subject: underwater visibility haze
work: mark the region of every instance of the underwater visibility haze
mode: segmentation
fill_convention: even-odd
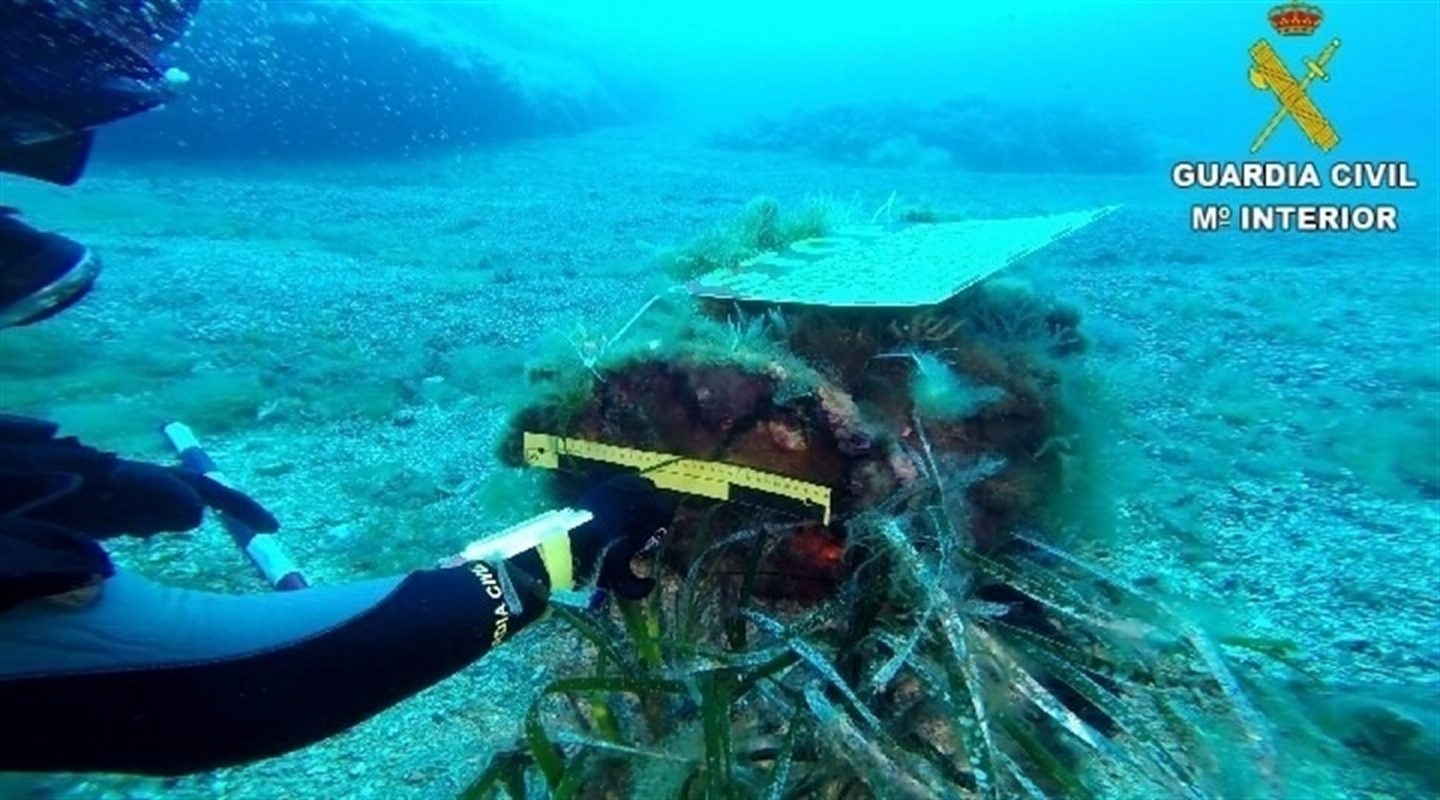
[[[901,797],[906,798],[1440,798],[1440,2],[1388,2],[225,2],[210,0],[158,57],[177,96],[160,107],[99,127],[85,176],[71,186],[0,176],[0,204],[88,248],[105,266],[91,292],[56,318],[0,331],[0,411],[52,420],[90,446],[142,461],[177,464],[175,420],[188,426],[226,478],[280,521],[266,556],[220,512],[193,531],[103,542],[116,566],[178,589],[237,595],[309,592],[428,572],[454,553],[500,553],[487,535],[585,501],[599,474],[638,470],[675,504],[602,605],[558,593],[533,623],[507,582],[484,657],[415,684],[336,734],[256,762],[165,777],[101,772],[0,774],[3,798]],[[181,1],[0,3],[0,27],[37,12],[128,25],[194,9]],[[337,686],[360,685],[404,648],[375,639],[362,659],[320,661]],[[7,66],[34,42],[0,33]],[[155,44],[120,32],[135,53]]]

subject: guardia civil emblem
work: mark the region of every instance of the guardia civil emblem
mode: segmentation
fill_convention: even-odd
[[[1340,40],[1334,37],[1313,57],[1302,57],[1303,71],[1299,79],[1291,72],[1270,42],[1262,37],[1250,49],[1249,80],[1254,89],[1271,92],[1279,106],[1253,141],[1249,152],[1255,153],[1261,150],[1287,118],[1293,120],[1310,142],[1324,152],[1328,152],[1340,142],[1339,134],[1308,93],[1313,81],[1329,82],[1330,78],[1327,66],[1340,46]],[[1273,7],[1268,14],[1270,24],[1280,37],[1311,37],[1322,24],[1324,16],[1319,6],[1298,2]]]

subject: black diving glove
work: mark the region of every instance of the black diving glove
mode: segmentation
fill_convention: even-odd
[[[141,536],[190,530],[200,525],[206,506],[230,515],[258,532],[274,532],[280,527],[275,517],[249,497],[210,478],[180,468],[133,461],[86,446],[73,437],[55,437],[59,426],[45,421],[0,414],[0,513],[47,523],[100,539],[127,534]]]
[[[595,518],[571,531],[570,542],[575,568],[575,579],[582,584],[591,582],[626,599],[642,599],[654,589],[655,580],[635,575],[631,568],[631,560],[636,556],[652,550],[660,544],[672,521],[679,499],[676,493],[658,490],[651,481],[640,476],[627,474],[606,481],[587,491],[577,505],[593,514]]]
[[[0,612],[28,600],[59,595],[88,586],[113,575],[114,568],[104,549],[92,538],[54,525],[9,515],[0,515]]]

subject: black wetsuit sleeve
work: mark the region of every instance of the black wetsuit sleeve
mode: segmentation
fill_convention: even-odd
[[[419,571],[367,592],[358,608],[339,587],[340,602],[325,606],[322,596],[294,597],[324,590],[231,597],[161,587],[124,574],[108,582],[102,597],[116,585],[108,612],[36,610],[43,600],[0,614],[0,706],[4,715],[0,771],[97,771],[160,775],[176,775],[243,763],[293,750],[340,732],[462,669],[542,614],[545,602],[526,590],[521,610],[507,604],[493,570],[476,562],[466,567]],[[286,603],[318,618],[276,637],[243,620],[263,615],[266,604]],[[112,649],[110,653],[87,652],[75,664],[76,644]],[[516,558],[535,570],[540,559],[531,551]],[[285,610],[276,625],[295,627],[294,615]],[[46,645],[40,640],[57,635],[68,640]],[[114,615],[124,605],[125,621]]]

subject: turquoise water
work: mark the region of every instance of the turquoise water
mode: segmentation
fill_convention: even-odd
[[[1330,82],[1314,90],[1316,99],[1343,131],[1348,159],[1424,159],[1433,170],[1440,127],[1433,98],[1440,89],[1440,11],[1434,3],[1323,3],[1324,21],[1314,36],[1280,39],[1268,24],[1267,12],[1275,4],[1246,2],[1028,2],[987,5],[900,3],[878,6],[868,3],[804,4],[685,4],[626,12],[586,6],[562,12],[590,30],[623,40],[639,68],[676,87],[687,111],[710,118],[842,101],[940,101],[973,92],[1022,104],[1073,104],[1127,119],[1154,133],[1184,138],[1197,158],[1238,159],[1274,105],[1270,97],[1248,87],[1248,47],[1261,36],[1275,41],[1282,56],[1298,71],[1301,56],[1316,56],[1328,38],[1342,39]],[[1312,156],[1290,129],[1282,134],[1268,158],[1291,159]]]
[[[976,95],[1021,106],[1073,106],[1133,124],[1150,135],[1174,138],[1181,154],[1194,159],[1239,159],[1274,108],[1273,96],[1248,86],[1248,49],[1259,37],[1268,38],[1298,78],[1304,57],[1316,57],[1329,39],[1341,39],[1328,82],[1318,83],[1311,95],[1347,143],[1335,158],[1415,161],[1433,174],[1440,128],[1433,97],[1440,92],[1440,8],[1429,2],[1336,2],[1324,4],[1321,28],[1309,37],[1278,37],[1267,22],[1268,3],[1157,2],[965,4],[763,3],[514,3],[376,3],[359,5],[367,22],[354,30],[397,27],[452,53],[481,53],[468,61],[494,60],[519,84],[604,106],[602,116],[646,113],[675,125],[711,126],[843,102],[937,102]],[[205,7],[197,31],[175,53],[201,76],[192,105],[173,113],[188,113],[214,96],[221,105],[203,110],[211,125],[234,124],[241,140],[262,96],[266,120],[282,117],[296,146],[327,140],[344,124],[384,127],[388,110],[447,89],[426,77],[434,55],[428,50],[365,50],[365,35],[341,32],[354,56],[342,72],[309,62],[339,40],[315,35],[325,24],[285,25],[282,20],[313,16],[318,5],[263,9],[259,3],[233,2]],[[317,131],[295,98],[359,83],[389,82],[408,94],[379,103],[360,90],[344,117],[329,116]],[[1273,159],[1309,159],[1314,153],[1287,123],[1264,156]],[[490,105],[489,126],[503,132],[514,122]],[[453,119],[427,121],[435,131],[461,126]],[[271,75],[285,79],[276,87],[263,85]]]
[[[982,220],[1121,205],[1116,215],[1015,265],[1009,272],[1079,307],[1092,375],[1107,389],[1103,433],[1115,452],[1098,474],[1118,505],[1113,532],[1083,554],[1179,603],[1216,630],[1293,644],[1300,674],[1241,653],[1236,671],[1292,700],[1270,724],[1282,742],[1321,732],[1283,798],[1440,796],[1440,129],[1440,3],[1327,3],[1315,36],[1279,38],[1268,25],[1269,3],[534,3],[209,3],[170,56],[193,80],[170,106],[103,130],[90,174],[69,190],[6,179],[0,200],[102,252],[108,269],[93,297],[45,326],[0,334],[0,406],[54,418],[89,441],[139,457],[167,459],[153,425],[177,415],[195,425],[230,474],[284,519],[286,542],[316,582],[339,582],[426,565],[470,538],[536,510],[494,458],[530,358],[557,334],[611,329],[668,282],[656,262],[768,194],[790,209],[818,196],[865,219],[888,202]],[[452,797],[519,734],[525,705],[545,681],[575,672],[578,643],[554,630],[510,643],[472,668],[337,738],[261,764],[163,783],[116,777],[24,779],[0,788],[41,797]],[[1180,190],[1169,185],[1174,162],[1249,160],[1409,162],[1416,189]],[[1394,203],[1399,233],[1194,233],[1192,203]],[[1318,152],[1287,119],[1257,157],[1247,152],[1277,104],[1248,83],[1249,47],[1263,36],[1293,73],[1335,36],[1343,43],[1308,92],[1342,138],[1332,153]],[[124,560],[171,583],[243,593],[264,589],[216,529],[119,550]],[[1265,796],[1245,786],[1224,797]]]

